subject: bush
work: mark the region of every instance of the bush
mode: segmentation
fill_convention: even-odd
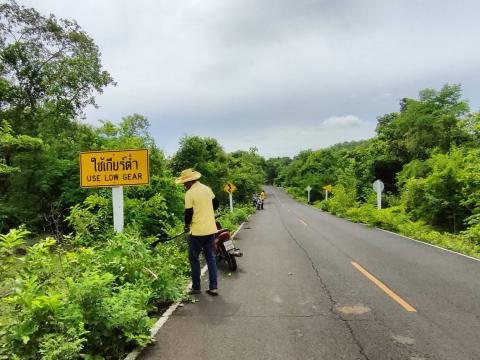
[[[355,194],[347,191],[343,185],[339,185],[333,188],[332,196],[321,206],[324,206],[326,210],[334,214],[338,214],[340,216],[345,216],[348,210],[349,209],[358,205],[355,199]]]
[[[255,207],[248,205],[243,206],[238,206],[234,209],[233,213],[226,209],[224,210],[226,211],[223,215],[219,220],[223,228],[230,229],[228,230],[232,231],[236,230],[240,224],[248,219],[248,217],[256,211]]]
[[[111,238],[113,235],[113,214],[111,194],[93,194],[86,198],[83,204],[79,204],[72,207],[70,216],[66,218],[77,234],[74,240],[75,245],[87,246],[91,246],[97,243],[100,239]],[[166,237],[178,223],[178,219],[175,214],[169,211],[165,197],[160,194],[155,194],[147,198],[129,198],[125,197],[124,203],[125,207],[125,226],[134,229],[144,237],[158,235],[162,237]]]
[[[102,356],[108,359],[119,358],[134,347],[146,345],[150,340],[151,321],[148,316],[148,312],[155,309],[155,305],[166,300],[174,300],[181,297],[189,269],[187,257],[180,245],[172,242],[159,247],[153,251],[148,246],[150,240],[141,238],[133,231],[129,230],[122,234],[117,234],[93,247],[69,250],[57,247],[55,240],[49,238],[29,247],[15,276],[3,279],[3,285],[8,284],[13,292],[1,300],[0,331],[3,335],[0,340],[0,356],[6,358],[37,359],[39,353],[45,358],[77,359],[85,355]]]
[[[476,246],[480,246],[480,224],[475,224],[469,228],[465,231],[462,232],[460,236],[468,243]]]

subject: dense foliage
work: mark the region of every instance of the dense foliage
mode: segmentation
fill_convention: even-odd
[[[234,195],[234,199],[241,203],[246,203],[250,201],[252,193],[260,191],[260,187],[265,181],[266,162],[258,153],[257,148],[252,148],[247,151],[237,151],[227,155],[223,149],[215,139],[211,138],[203,138],[196,136],[188,136],[181,139],[179,149],[172,159],[171,164],[173,171],[177,173],[186,168],[193,168],[202,173],[202,181],[210,185],[216,195],[221,201],[225,202],[227,198],[227,194],[223,191],[223,185],[228,181],[234,183],[238,189]]]
[[[11,1],[0,5],[0,203],[0,232],[23,223],[31,224],[36,232],[50,232],[62,228],[62,215],[73,205],[85,197],[77,187],[78,152],[89,148],[95,141],[95,131],[90,127],[72,120],[76,115],[80,115],[87,104],[94,104],[94,92],[100,92],[113,81],[109,73],[102,69],[99,50],[92,39],[73,21],[58,19],[52,15],[45,17],[35,10],[22,7]]]
[[[47,17],[11,2],[0,5],[0,235],[0,359],[119,359],[132,348],[150,343],[150,329],[157,306],[182,297],[189,271],[185,237],[151,248],[150,244],[159,236],[164,238],[182,231],[184,188],[173,183],[175,177],[182,169],[194,167],[203,174],[202,182],[212,187],[224,207],[228,206],[222,186],[228,180],[239,187],[235,195],[235,211],[224,216],[223,225],[233,231],[254,209],[241,204],[250,200],[251,192],[258,191],[265,178],[265,162],[254,149],[227,154],[215,139],[192,136],[181,140],[179,150],[172,159],[167,159],[149,134],[149,120],[138,114],[127,116],[117,122],[104,121],[98,126],[87,125],[78,120],[86,106],[95,103],[94,94],[113,82],[111,76],[102,69],[98,48],[90,37],[73,21]],[[150,158],[150,185],[124,188],[125,232],[118,234],[113,231],[111,189],[81,189],[79,185],[79,152],[90,150],[136,149],[148,148]]]
[[[445,85],[441,90],[426,89],[420,92],[419,99],[403,99],[400,104],[400,111],[378,117],[377,136],[367,141],[340,144],[326,149],[303,151],[289,162],[272,161],[277,175],[274,181],[287,187],[290,193],[296,197],[305,200],[306,196],[305,186],[313,186],[312,197],[315,205],[338,215],[395,230],[411,236],[469,253],[479,255],[480,191],[480,114],[470,112],[468,102],[462,99],[460,85]],[[385,183],[384,210],[376,211],[376,195],[371,187],[374,179],[380,179]],[[329,200],[325,202],[323,186],[333,183],[334,189]]]

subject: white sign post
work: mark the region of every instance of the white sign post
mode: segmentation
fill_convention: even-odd
[[[224,189],[229,195],[229,197],[230,211],[233,212],[233,192],[236,191],[237,188],[236,187],[233,183],[229,182],[228,182],[224,185]]]
[[[382,207],[382,193],[384,189],[384,184],[381,180],[377,179],[373,184],[373,188],[377,193],[377,209],[381,209]]]
[[[124,226],[124,209],[123,186],[146,185],[150,183],[149,168],[149,154],[148,149],[129,149],[125,150],[88,151],[80,153],[80,187],[85,188],[112,187],[112,197],[114,228],[116,232],[123,232]]]
[[[312,188],[311,186],[307,186],[306,189],[306,190],[308,193],[308,204],[310,204],[310,196]]]
[[[334,187],[330,184],[326,185],[322,188],[325,190],[325,201],[328,201],[328,193],[331,192],[332,192],[333,188]]]
[[[113,209],[114,227],[115,232],[123,232],[124,226],[124,213],[123,208],[124,210],[123,188],[121,185],[116,187],[112,187],[112,197]]]

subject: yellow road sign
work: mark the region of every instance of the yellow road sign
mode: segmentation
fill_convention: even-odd
[[[229,182],[228,182],[224,185],[224,189],[226,192],[231,194],[232,193],[237,189],[235,185],[233,183]]]
[[[84,188],[141,185],[149,184],[149,158],[147,149],[133,149],[131,150],[93,151],[80,153],[80,185]]]
[[[327,185],[326,185],[322,188],[327,191],[332,192],[333,186],[329,184]]]

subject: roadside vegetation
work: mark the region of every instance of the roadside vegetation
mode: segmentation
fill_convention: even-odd
[[[171,158],[166,158],[149,133],[149,120],[136,113],[94,126],[81,122],[86,106],[95,103],[94,94],[116,84],[110,74],[102,68],[99,50],[92,39],[74,22],[41,15],[34,10],[22,7],[11,1],[0,6],[0,235],[0,359],[118,359],[134,348],[151,342],[149,332],[159,306],[183,298],[190,272],[184,236],[151,249],[150,244],[159,236],[164,238],[182,232],[184,189],[173,182],[182,169],[193,167],[203,174],[202,182],[211,186],[222,205],[222,225],[234,231],[254,210],[250,205],[251,193],[259,190],[265,179],[265,162],[254,149],[227,154],[215,139],[187,136],[180,141],[178,152]],[[79,151],[148,148],[150,153],[151,185],[125,188],[125,231],[120,234],[113,232],[111,189],[81,189],[79,185]],[[231,180],[236,186],[234,212],[230,214],[223,184]]]
[[[400,233],[404,235],[480,258],[480,113],[471,112],[468,102],[462,98],[460,85],[446,85],[439,90],[427,89],[421,91],[418,99],[401,99],[399,111],[378,117],[377,135],[369,140],[339,144],[326,149],[303,151],[294,158],[268,159],[267,164],[267,175],[270,182],[286,187],[288,192],[297,199],[307,202],[305,187],[312,186],[311,199],[314,206],[349,219]],[[376,196],[371,184],[377,179],[381,179],[386,184],[383,199],[383,209],[377,211]],[[323,186],[333,184],[333,192],[325,202]]]

